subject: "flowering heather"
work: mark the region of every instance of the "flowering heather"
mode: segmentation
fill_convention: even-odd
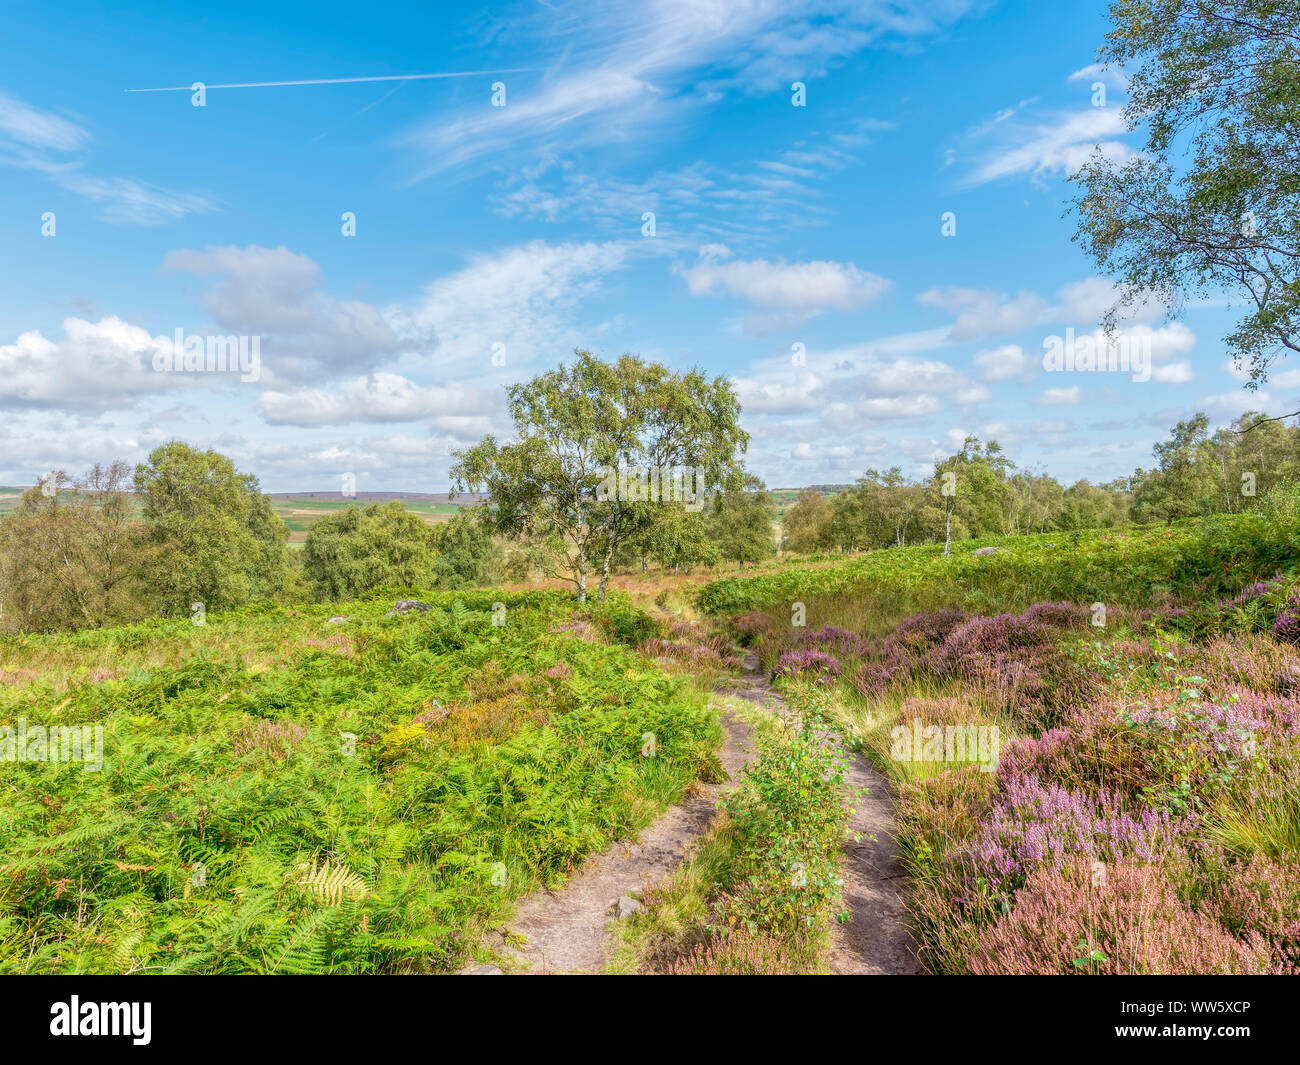
[[[1285,691],[1287,677],[1300,675],[1300,649],[1261,634],[1234,634],[1199,646],[1179,649],[1178,666],[1184,672],[1206,678],[1208,690],[1216,694],[1239,687],[1247,687],[1259,691]]]
[[[1024,736],[1010,740],[1000,751],[998,777],[1002,782],[1034,776],[1042,783],[1068,788],[1101,786],[1128,796],[1136,796],[1153,780],[1150,768],[1132,741],[1132,732],[1113,703],[1087,705],[1070,713],[1065,725],[1045,731],[1037,736]]]
[[[567,662],[560,662],[544,671],[543,675],[549,678],[561,681],[567,681],[573,676],[573,668]]]
[[[852,675],[852,685],[864,698],[872,699],[880,698],[888,690],[899,673],[898,669],[883,662],[871,662],[861,665]]]
[[[942,643],[949,634],[968,619],[969,615],[963,611],[951,608],[912,616],[899,623],[885,642],[883,649],[887,656],[890,652],[922,652]]]
[[[1300,608],[1300,603],[1293,597],[1283,609],[1279,611],[1272,628],[1273,635],[1279,640],[1293,644],[1300,644]]]
[[[742,645],[748,645],[757,637],[767,632],[775,626],[775,620],[769,615],[762,612],[750,612],[737,615],[730,619],[730,625],[737,638]]]
[[[944,640],[934,659],[936,667],[940,670],[947,664],[977,655],[997,655],[1024,648],[1040,646],[1050,639],[1050,630],[1056,626],[1050,621],[1039,618],[1031,618],[1028,611],[1022,615],[1006,613],[990,617],[974,617],[952,630]],[[1043,606],[1055,606],[1055,604],[1039,604]]]
[[[1005,779],[990,812],[964,856],[974,882],[982,880],[995,898],[1007,899],[1038,868],[1060,869],[1073,854],[1110,862],[1130,857],[1145,861],[1157,860],[1163,848],[1183,834],[1189,822],[1148,806],[1138,808],[1136,814],[1124,810],[1121,796],[1115,792],[1088,793],[1082,790],[1042,785],[1035,776]]]
[[[816,679],[827,682],[832,678],[841,675],[842,667],[838,659],[830,654],[815,650],[805,650],[797,652],[788,652],[781,655],[776,668],[776,675],[790,677],[812,674]]]
[[[1300,736],[1300,689],[1290,694],[1261,693],[1245,688],[1229,691],[1228,698],[1233,700],[1233,706],[1240,714],[1260,727],[1267,734],[1277,734],[1283,736]]]
[[[1274,579],[1266,581],[1256,581],[1247,585],[1233,597],[1219,601],[1217,605],[1221,610],[1233,610],[1249,602],[1265,597],[1280,588],[1284,583],[1284,579],[1280,573]]]
[[[868,645],[866,640],[861,634],[835,626],[827,625],[817,632],[806,632],[803,637],[804,646],[834,651],[841,657],[861,657],[866,653]]]
[[[1300,694],[1300,668],[1289,665],[1285,665],[1278,670],[1275,682],[1276,691],[1283,695],[1293,695]]]
[[[963,680],[978,689],[989,702],[1006,708],[1022,725],[1034,728],[1055,725],[1062,709],[1083,703],[1096,692],[1097,683],[1056,644],[1056,636],[1062,629],[1080,624],[1082,611],[1068,602],[1042,602],[1020,614],[1003,614],[992,617],[971,616],[952,608],[905,619],[866,662],[852,673],[853,686],[866,698],[878,699],[897,683],[926,675]]]
[[[1063,601],[1059,602],[1044,601],[1030,606],[1022,615],[1023,619],[1031,623],[1040,623],[1052,628],[1069,628],[1078,626],[1083,620],[1083,610],[1072,603]]]
[[[594,642],[596,638],[596,630],[587,620],[573,619],[559,623],[550,631],[572,635],[586,642]]]
[[[1257,934],[1240,942],[1213,920],[1180,900],[1161,866],[1123,860],[1107,864],[1097,878],[1088,859],[1074,859],[1056,868],[1039,868],[1029,876],[1011,911],[983,934],[967,965],[974,974],[1094,974],[1117,975],[1166,974],[1242,974],[1275,971],[1266,943]]]
[[[638,645],[638,651],[663,662],[680,662],[693,669],[706,670],[734,669],[740,667],[742,661],[732,653],[734,649],[725,637],[708,637],[696,627],[692,627],[687,637],[694,642],[677,642],[661,639],[649,639]]]
[[[1260,855],[1254,855],[1247,861],[1238,861],[1217,872],[1215,889],[1207,902],[1223,925],[1235,934],[1242,935],[1256,930],[1268,941],[1274,964],[1283,972],[1300,976],[1300,870],[1294,862],[1277,862]]]

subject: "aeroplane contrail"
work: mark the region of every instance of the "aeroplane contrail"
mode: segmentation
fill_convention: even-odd
[[[515,68],[513,69],[415,74],[325,79],[310,79],[249,83],[205,84],[206,90],[334,84],[420,80],[533,72],[533,68]],[[181,86],[131,89],[122,90],[129,93],[180,91],[188,92],[193,90],[193,84]]]

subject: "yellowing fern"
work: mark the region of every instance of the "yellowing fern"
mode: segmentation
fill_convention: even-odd
[[[340,904],[346,896],[353,899],[365,898],[368,893],[367,884],[361,877],[344,866],[326,858],[318,866],[311,862],[302,863],[298,867],[298,885],[314,893],[332,905]]]

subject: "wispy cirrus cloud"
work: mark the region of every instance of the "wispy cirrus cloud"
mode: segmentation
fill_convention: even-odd
[[[1118,138],[1128,131],[1119,107],[1108,107],[1069,112],[1055,112],[1033,122],[1010,126],[1000,144],[984,152],[962,183],[967,187],[981,185],[1007,177],[1026,176],[1039,183],[1048,178],[1065,178],[1076,172],[1096,150],[1108,158],[1120,161],[1133,157],[1135,151]]]
[[[486,102],[418,125],[398,140],[424,158],[416,179],[523,150],[536,158],[555,157],[582,147],[649,140],[674,123],[683,122],[729,92],[788,91],[791,79],[814,81],[853,54],[876,44],[907,41],[934,33],[958,20],[974,4],[959,0],[932,3],[925,0],[838,0],[751,0],[741,3],[713,0],[654,0],[636,5],[595,5],[546,11],[516,23],[517,35],[543,54],[557,56],[535,83],[523,78],[510,87],[507,106],[495,109]]]
[[[106,221],[122,224],[156,225],[213,209],[213,203],[204,195],[177,192],[131,178],[97,176],[87,172],[87,152],[93,139],[86,129],[66,118],[38,108],[9,94],[0,93],[0,164],[39,173],[58,186],[98,206],[100,215]]]
[[[729,240],[741,244],[769,242],[773,234],[794,226],[810,226],[825,223],[832,213],[818,200],[828,178],[859,161],[862,154],[880,135],[895,128],[895,123],[866,116],[857,116],[829,129],[812,132],[784,150],[739,165],[723,166],[698,160],[676,168],[658,169],[645,178],[628,179],[565,159],[553,158],[503,178],[501,189],[492,198],[496,212],[508,217],[529,217],[550,223],[581,221],[628,232],[640,225],[644,211],[654,212],[664,237]]]
[[[1071,177],[1096,151],[1106,158],[1122,162],[1137,154],[1122,138],[1129,132],[1120,98],[1127,89],[1128,80],[1123,71],[1093,64],[1070,73],[1067,83],[1102,84],[1101,92],[1089,95],[1089,106],[1073,109],[1036,109],[1037,97],[1020,101],[1016,106],[1005,109],[967,133],[961,154],[975,157],[959,184],[967,188],[1021,175],[1040,185],[1050,179]],[[1107,88],[1115,94],[1114,100],[1106,95]]]

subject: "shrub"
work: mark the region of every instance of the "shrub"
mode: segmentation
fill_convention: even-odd
[[[1157,865],[1128,861],[1112,862],[1098,875],[1087,860],[1075,860],[1059,867],[1038,869],[1029,877],[1010,912],[984,933],[968,965],[975,974],[1233,974],[1266,972],[1271,968],[1267,946],[1257,935],[1243,943],[1178,898],[1163,870]]]
[[[777,676],[790,677],[806,676],[825,684],[842,673],[842,667],[838,659],[832,655],[818,650],[806,650],[795,652],[788,652],[781,655],[775,672]]]
[[[725,932],[719,932],[668,964],[667,973],[671,975],[788,975],[803,972],[802,967],[791,964],[791,955],[788,942],[780,937],[768,934],[755,934],[742,927]]]
[[[1165,811],[1142,805],[1130,813],[1119,793],[1102,791],[1096,793],[1042,784],[1035,776],[1000,779],[1000,789],[987,816],[960,861],[968,871],[969,890],[1003,907],[1032,873],[1042,868],[1059,870],[1076,855],[1111,863],[1130,857],[1149,862],[1186,832],[1188,822]]]
[[[813,649],[833,651],[841,657],[859,657],[866,653],[868,643],[861,634],[829,625],[818,631],[805,633],[803,640],[805,646]]]
[[[383,586],[400,585],[431,587],[438,581],[436,562],[438,535],[433,527],[395,501],[359,508],[353,505],[323,516],[311,525],[302,554],[304,572],[318,601],[355,598]]]
[[[1256,932],[1268,942],[1273,964],[1279,971],[1300,975],[1300,871],[1293,859],[1282,863],[1257,854],[1248,859],[1232,862],[1221,870],[1207,903],[1224,926],[1235,935],[1246,937]]]

